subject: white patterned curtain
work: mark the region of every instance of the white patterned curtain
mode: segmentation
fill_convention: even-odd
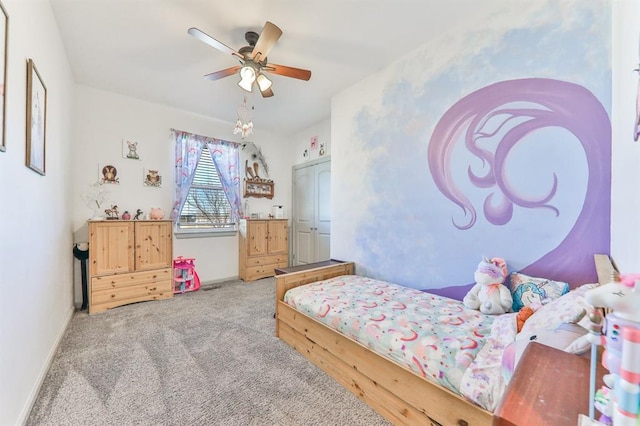
[[[240,191],[240,182],[238,170],[239,166],[239,157],[238,144],[217,139],[172,129],[175,143],[175,196],[171,217],[176,224],[179,220],[180,212],[186,201],[194,176],[196,168],[206,144],[214,163],[219,173],[224,192],[231,206],[232,214],[235,219],[242,217]]]
[[[243,216],[242,211],[242,203],[240,193],[239,160],[239,155],[238,144],[220,140],[215,140],[215,142],[210,142],[207,144],[214,163],[218,171],[224,192],[228,200],[231,207],[232,214],[236,222]]]

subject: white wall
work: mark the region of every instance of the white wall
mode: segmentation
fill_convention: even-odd
[[[636,0],[616,0],[613,5],[612,69],[613,73],[612,108],[612,207],[611,254],[622,273],[640,272],[640,193],[637,188],[640,181],[640,141],[634,142],[632,135],[634,130],[636,97],[638,90],[639,74],[631,70],[637,69],[640,59],[638,55],[640,31],[640,3]]]
[[[70,172],[73,168],[71,161],[71,121],[73,117],[73,79],[54,17],[48,0],[2,0],[9,16],[8,77],[6,92],[7,100],[7,131],[6,152],[0,152],[0,266],[0,414],[0,425],[19,424],[25,420],[60,339],[73,312],[72,293],[72,263]],[[47,88],[46,175],[42,176],[25,167],[26,61],[32,57]]]
[[[87,241],[86,221],[92,213],[81,197],[99,177],[99,164],[111,164],[117,167],[120,185],[102,185],[109,193],[109,200],[118,206],[121,214],[125,209],[134,214],[138,208],[146,213],[153,207],[161,207],[168,218],[173,203],[174,191],[174,143],[169,131],[173,128],[220,139],[243,142],[232,133],[234,124],[84,86],[78,86],[76,92],[77,113],[74,125],[73,178],[73,201],[74,211],[73,222],[76,241]],[[202,282],[218,281],[238,277],[238,236],[174,239],[174,257],[181,255],[196,258],[196,269]],[[256,129],[248,139],[260,147],[270,168],[269,177],[275,181],[274,200],[249,198],[251,211],[270,213],[272,204],[290,205],[290,164],[285,138]],[[143,172],[145,168],[158,169],[162,178],[162,188],[144,187],[143,182]],[[138,152],[140,160],[123,159],[122,138],[138,141]],[[243,167],[247,150],[241,150],[241,163]]]
[[[306,129],[295,134],[290,138],[292,148],[291,152],[292,156],[292,164],[297,165],[302,164],[320,158],[320,146],[324,143],[324,156],[331,156],[331,120],[327,119],[311,126]],[[317,137],[317,149],[311,149],[311,137]],[[304,153],[306,149],[308,154],[305,158]]]

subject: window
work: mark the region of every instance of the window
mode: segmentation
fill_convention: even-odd
[[[204,149],[196,166],[194,177],[185,202],[181,210],[178,223],[178,230],[223,230],[232,231],[236,229],[232,213],[231,206],[223,189],[219,174],[213,162],[208,149]]]
[[[235,143],[172,129],[175,142],[175,197],[171,216],[174,222],[177,237],[223,235],[237,230],[237,218],[242,217],[241,205],[239,169],[239,145]]]

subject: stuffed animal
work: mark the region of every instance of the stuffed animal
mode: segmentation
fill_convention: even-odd
[[[583,312],[566,323],[562,323],[556,328],[552,330],[543,329],[541,330],[535,330],[525,335],[518,335],[515,341],[507,345],[503,351],[502,364],[502,374],[506,381],[508,382],[512,376],[518,362],[527,345],[533,341],[573,354],[580,354],[584,353],[589,349],[590,345],[588,338],[588,330],[577,324],[585,313]]]
[[[484,258],[479,264],[474,276],[476,283],[463,299],[463,303],[467,308],[477,310],[484,314],[496,315],[497,314],[503,314],[511,311],[513,301],[511,293],[507,287],[503,285],[507,272],[506,262],[500,258],[492,258],[491,260]]]
[[[517,332],[519,333],[524,325],[524,324],[528,318],[532,316],[534,312],[535,312],[533,308],[529,306],[524,306],[518,313],[516,317],[517,328]]]

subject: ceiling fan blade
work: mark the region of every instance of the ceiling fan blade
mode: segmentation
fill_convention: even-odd
[[[271,97],[275,94],[274,93],[272,89],[270,88],[267,89],[261,92],[261,93],[264,98]]]
[[[217,80],[237,73],[241,68],[241,66],[236,66],[225,69],[205,75],[204,77],[209,80]]]
[[[265,71],[280,75],[308,81],[311,76],[311,71],[297,68],[280,65],[268,63],[263,69]]]
[[[261,33],[252,52],[251,57],[258,62],[265,60],[270,51],[282,34],[282,30],[274,24],[268,21],[266,21]]]
[[[198,29],[193,27],[188,30],[188,34],[213,47],[227,54],[234,55],[240,58],[245,59],[241,54],[224,44]]]

